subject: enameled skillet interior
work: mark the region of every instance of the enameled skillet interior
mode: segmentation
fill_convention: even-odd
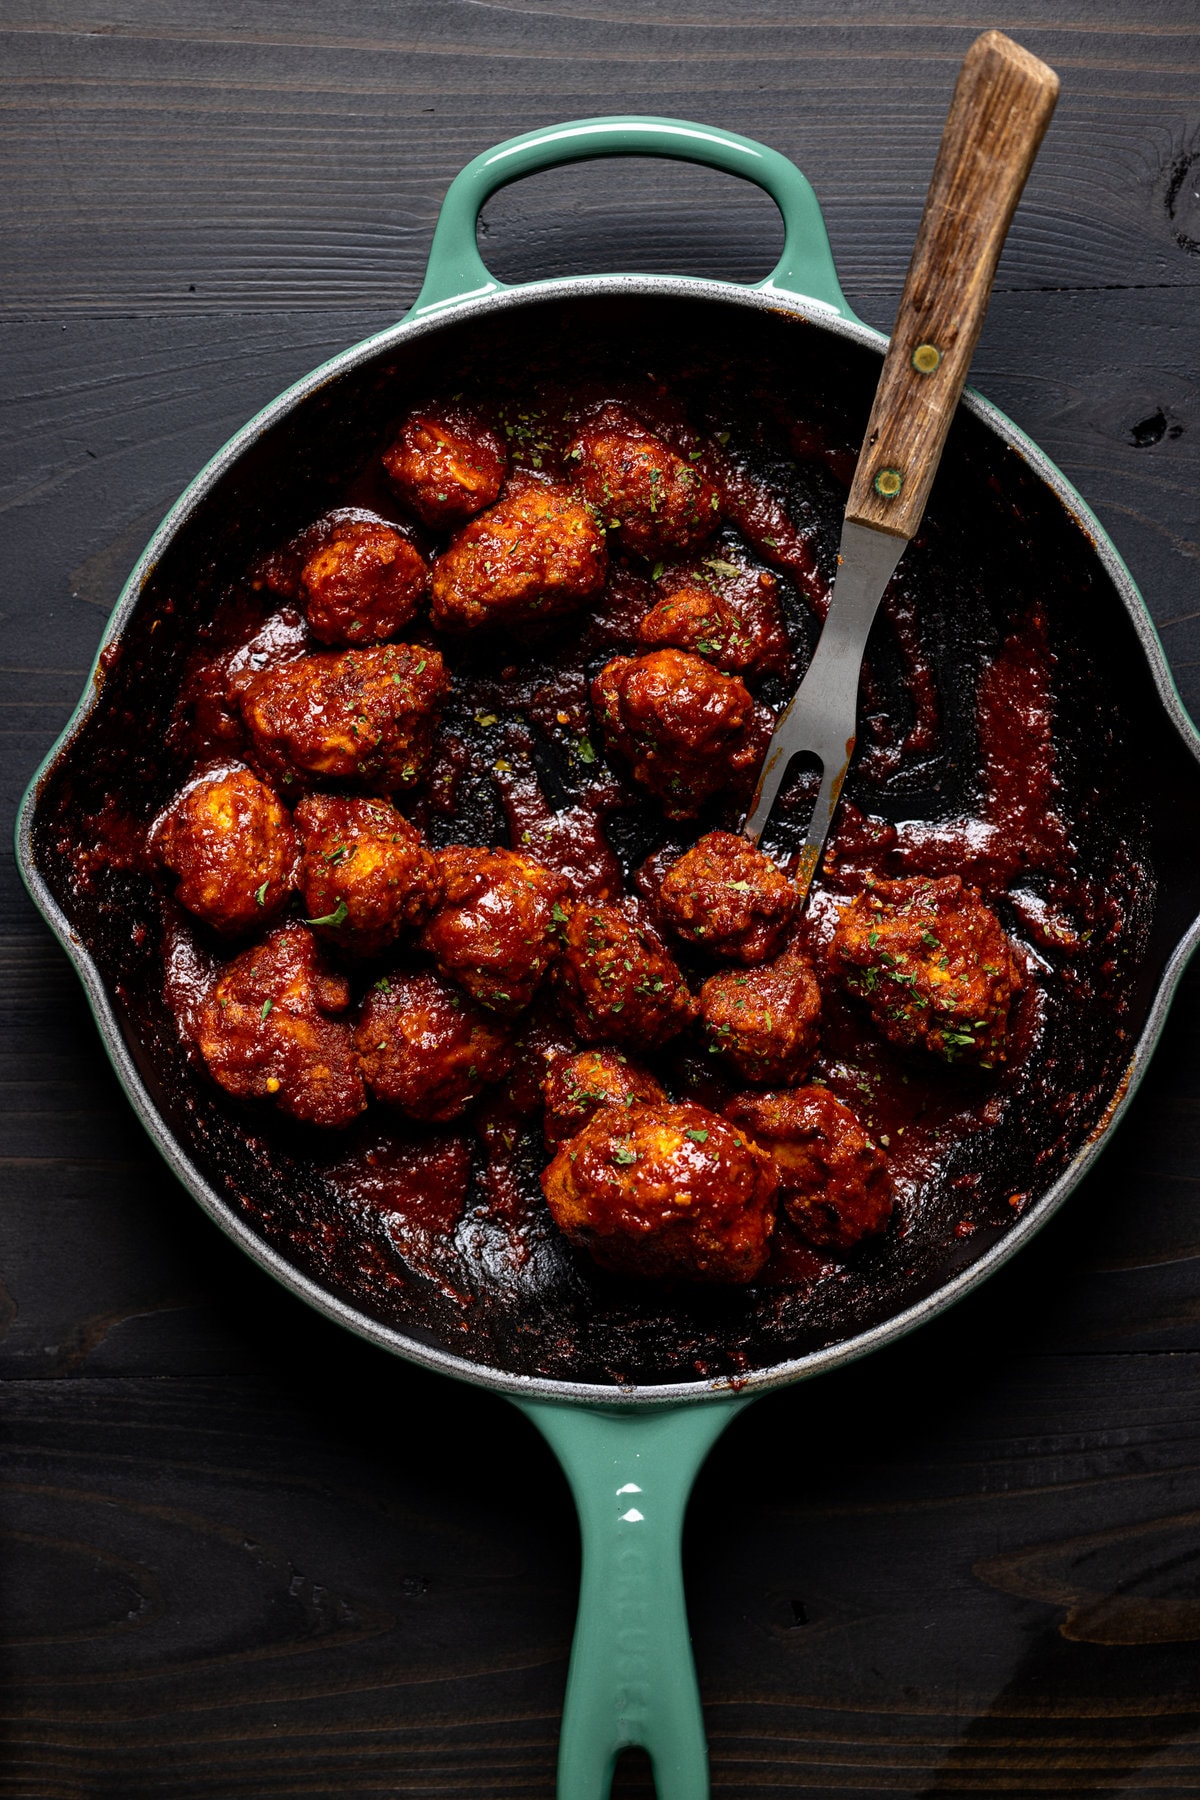
[[[862,732],[833,856],[845,874],[959,870],[986,887],[1035,970],[1009,1066],[996,1081],[951,1072],[931,1098],[917,1077],[861,1052],[854,1015],[830,1022],[838,1079],[861,1088],[893,1143],[900,1196],[898,1229],[841,1265],[798,1250],[752,1288],[705,1291],[629,1285],[599,1273],[557,1236],[536,1186],[543,1155],[536,1131],[494,1137],[489,1154],[462,1133],[388,1135],[376,1117],[337,1141],[230,1101],[195,1069],[164,999],[164,946],[176,925],[139,848],[143,829],[185,773],[167,730],[185,662],[252,561],[332,506],[355,500],[407,398],[479,382],[518,396],[544,383],[660,378],[745,446],[747,475],[785,495],[820,575],[832,572],[846,461],[861,435],[879,365],[871,350],[791,317],[694,300],[612,295],[537,302],[466,325],[389,349],[316,391],[236,462],[168,546],[105,668],[98,704],[43,783],[32,841],[38,870],[99,970],[137,1068],[181,1154],[265,1241],[357,1312],[473,1364],[574,1382],[666,1383],[750,1374],[849,1338],[901,1312],[976,1262],[1059,1178],[1110,1117],[1168,960],[1200,911],[1200,870],[1189,850],[1200,822],[1200,777],[1159,697],[1129,616],[1092,544],[1053,492],[976,417],[959,416],[924,526],[871,643]],[[422,820],[434,841],[509,842],[498,762],[526,778],[524,806],[576,809],[577,829],[603,831],[627,873],[669,836],[651,803],[604,810],[604,767],[540,728],[529,695],[591,674],[617,645],[560,634],[532,644],[459,646],[447,727],[470,752],[453,807]],[[777,562],[795,672],[802,669],[816,629],[810,598]],[[1053,789],[1039,792],[1027,747],[1040,718],[1052,741]],[[749,555],[745,535],[730,529],[712,551],[717,558]],[[1059,842],[1048,849],[1040,821],[1049,805],[1063,822]],[[704,1099],[705,1070],[680,1065],[679,1080]],[[792,676],[778,675],[763,696],[778,704]]]

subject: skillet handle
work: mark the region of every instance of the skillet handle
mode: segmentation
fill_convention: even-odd
[[[694,1477],[718,1435],[749,1400],[738,1397],[685,1406],[604,1410],[543,1402],[515,1402],[548,1440],[568,1477],[578,1508],[582,1542],[580,1599],[565,1700],[558,1764],[558,1800],[608,1800],[616,1759],[624,1747],[642,1746],[651,1756],[658,1800],[706,1800],[709,1792],[706,1738],[688,1631],[680,1555],[682,1524]]]
[[[841,291],[821,211],[812,187],[802,173],[783,155],[755,141],[714,127],[668,118],[623,115],[566,122],[510,139],[470,161],[453,181],[443,202],[432,242],[424,284],[410,318],[506,287],[488,271],[475,243],[477,218],[484,204],[499,188],[530,174],[564,164],[614,155],[656,156],[702,164],[754,182],[772,196],[785,222],[785,244],[778,266],[756,287],[761,291],[813,299],[849,319],[854,317]]]

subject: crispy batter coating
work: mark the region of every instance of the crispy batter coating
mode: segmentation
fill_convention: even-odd
[[[503,849],[483,849],[457,844],[438,853],[438,866],[444,881],[444,898],[422,933],[421,944],[441,968],[481,1004],[505,1015],[514,1015],[529,1004],[559,949],[559,928],[566,916],[562,904],[569,886],[561,875],[526,855]]]
[[[468,407],[451,402],[427,404],[413,408],[402,423],[398,436],[382,457],[384,468],[406,505],[431,529],[440,530],[456,526],[497,501],[508,463],[506,447],[499,435]]]
[[[373,1094],[418,1120],[439,1123],[458,1118],[488,1085],[502,1079],[513,1063],[507,1028],[435,973],[398,973],[375,984],[366,999],[354,1039],[364,1077]]]
[[[300,849],[290,816],[270,788],[245,768],[224,768],[207,772],[188,784],[152,826],[151,843],[158,860],[180,877],[175,897],[185,907],[221,933],[234,934],[260,925],[277,913],[296,885]]]
[[[349,781],[378,794],[415,787],[424,774],[439,706],[449,684],[440,653],[420,646],[397,644],[375,648],[312,655],[284,665],[240,672],[231,684],[259,766],[283,784],[309,784],[314,778]]]
[[[552,1215],[570,1241],[589,1251],[597,1264],[615,1273],[642,1278],[735,1283],[750,1282],[764,1265],[774,1221],[778,1178],[770,1158],[731,1123],[697,1105],[645,1104],[630,1109],[602,1107],[577,1135],[563,1143],[541,1179]]]
[[[376,956],[394,942],[403,929],[422,925],[442,893],[442,878],[437,862],[418,831],[388,801],[378,798],[311,795],[301,800],[293,816],[304,846],[300,882],[308,923],[330,942],[357,956]]]
[[[499,503],[467,524],[433,565],[432,616],[436,627],[453,632],[485,625],[523,625],[568,612],[602,588],[608,566],[604,536],[588,507],[572,489],[524,476],[511,481]]]
[[[757,705],[740,679],[715,669],[701,657],[685,651],[665,649],[634,658],[618,657],[606,664],[592,684],[592,701],[609,750],[625,760],[636,780],[660,796],[667,818],[692,818],[712,794],[749,784],[761,763],[773,723],[772,714]]]
[[[703,837],[668,869],[659,891],[658,904],[665,919],[680,936],[728,960],[744,964],[758,964],[782,951],[796,906],[796,890],[774,863],[745,837],[716,830]]]
[[[674,960],[635,903],[626,901],[615,904],[578,903],[568,907],[562,954],[556,969],[560,997],[580,1037],[592,1042],[608,1040],[650,1049],[667,1042],[694,1018],[695,1003]]]
[[[258,615],[255,628],[248,616],[251,600],[235,611],[236,602],[228,610],[235,613],[231,634],[238,640],[215,652],[207,645],[197,647],[189,657],[167,730],[167,745],[174,755],[199,764],[207,758],[243,756],[247,734],[230,684],[241,671],[282,664],[303,656],[309,646],[309,633],[301,614],[289,605],[263,619]]]
[[[429,581],[429,568],[415,547],[401,532],[381,522],[347,521],[332,539],[306,560],[299,581],[310,632],[323,644],[352,645],[387,639],[413,620]]]
[[[857,1115],[822,1086],[811,1086],[780,1093],[751,1093],[737,1096],[724,1107],[725,1114],[772,1156],[780,1179],[780,1198],[790,1220],[813,1245],[844,1250],[885,1229],[892,1213],[892,1187],[885,1154],[868,1135]]]
[[[227,1091],[240,1097],[270,1097],[284,1113],[322,1127],[344,1126],[366,1108],[366,1095],[353,1051],[349,1023],[328,1015],[344,1013],[350,998],[347,980],[324,972],[313,934],[299,925],[285,925],[237,957],[221,974],[199,1012],[197,1041],[213,1078]]]
[[[627,1111],[636,1105],[667,1102],[666,1091],[650,1073],[629,1062],[622,1051],[607,1048],[585,1050],[573,1055],[560,1056],[551,1062],[543,1086],[545,1104],[544,1133],[546,1145],[552,1150],[582,1129],[595,1112],[604,1107],[617,1107]]]
[[[319,551],[340,539],[352,538],[357,527],[397,529],[396,523],[369,509],[347,506],[334,508],[322,514],[284,543],[276,546],[256,563],[251,572],[252,587],[257,590],[263,587],[296,603],[301,597],[301,579],[305,566]]]
[[[721,595],[700,586],[685,586],[662,598],[639,620],[638,641],[648,648],[671,647],[689,651],[702,656],[727,672],[742,673],[754,669],[759,659],[759,647],[733,608]]]
[[[746,1080],[759,1084],[789,1085],[802,1077],[815,1054],[821,995],[810,963],[798,953],[788,953],[772,964],[741,972],[722,971],[704,983],[699,998],[702,1022],[712,1051],[720,1053]]]
[[[576,463],[584,496],[607,528],[613,532],[623,548],[648,558],[669,550],[687,550],[704,544],[712,535],[720,519],[719,494],[694,463],[679,456],[663,439],[631,422],[612,421],[585,428],[567,454]]]
[[[948,1062],[968,1061],[989,1070],[1005,1060],[1005,1040],[1011,1000],[1024,981],[1010,943],[996,915],[984,904],[978,892],[953,875],[936,878],[875,879],[842,910],[828,950],[829,967],[866,1003],[877,1026],[888,1040],[905,1048],[920,1047]]]

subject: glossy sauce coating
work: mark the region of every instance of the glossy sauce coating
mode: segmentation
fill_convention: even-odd
[[[303,846],[300,885],[308,924],[336,947],[360,957],[376,957],[394,944],[404,930],[421,926],[438,902],[444,887],[436,858],[423,842],[420,833],[388,801],[377,798],[307,795],[296,808],[294,818]]]
[[[720,496],[697,465],[701,452],[693,452],[690,458],[680,457],[664,440],[619,414],[588,426],[567,454],[577,464],[584,498],[621,547],[649,559],[671,550],[683,551],[698,547],[711,539],[719,521]]]
[[[430,579],[427,564],[403,533],[383,523],[355,521],[346,524],[303,565],[299,584],[310,631],[320,642],[330,645],[354,645],[388,639],[413,620]]]
[[[632,1062],[624,1052],[612,1048],[584,1050],[574,1055],[559,1056],[551,1061],[543,1086],[545,1143],[551,1150],[575,1135],[601,1107],[610,1106],[628,1109],[639,1104],[667,1102],[667,1092],[651,1073]]]
[[[679,969],[651,925],[632,902],[610,905],[578,903],[571,907],[563,934],[562,954],[556,971],[562,1002],[575,1030],[586,1041],[612,1040],[644,1049],[658,1048],[680,1032],[695,1015],[695,1002]]]
[[[668,819],[694,818],[708,798],[723,791],[745,789],[754,779],[768,743],[774,719],[754,701],[739,677],[726,675],[690,652],[665,648],[636,658],[616,657],[603,668],[592,686],[593,705],[608,749],[627,766],[634,779],[657,796]]]
[[[462,632],[482,626],[520,626],[544,621],[574,610],[603,586],[608,560],[604,535],[590,509],[570,487],[528,478],[510,483],[499,503],[464,527],[434,564],[432,583],[432,617],[436,628]]]
[[[443,884],[443,897],[421,935],[421,944],[447,976],[454,978],[477,1002],[504,1015],[513,1015],[527,1007],[558,952],[560,926],[567,920],[562,904],[570,891],[563,877],[527,855],[502,849],[484,850],[458,845],[439,853],[437,861]]]
[[[296,886],[300,847],[289,816],[272,790],[243,767],[212,770],[189,783],[151,827],[149,844],[160,862],[179,877],[175,899],[216,931],[233,935],[260,927],[277,914]]]
[[[426,771],[439,706],[448,682],[438,651],[404,643],[377,648],[303,657],[293,662],[236,675],[231,683],[258,764],[284,784],[309,784],[314,779],[341,780],[382,793],[414,788]]]
[[[840,913],[828,953],[830,967],[865,1004],[882,1035],[902,1047],[920,1046],[947,1062],[970,1060],[989,1070],[1005,1059],[1006,1028],[1013,995],[1022,985],[1022,975],[1007,938],[994,912],[956,874],[935,879],[872,880]]]
[[[351,1001],[348,981],[324,969],[313,934],[292,924],[275,930],[265,941],[245,951],[223,970],[199,1012],[196,1038],[211,1075],[228,1092],[242,1098],[269,1098],[281,1110],[302,1121],[327,1128],[345,1126],[366,1108],[366,1096],[351,1045],[350,1028],[342,1018]]]
[[[681,937],[717,957],[741,964],[759,964],[783,951],[798,901],[794,886],[762,851],[739,834],[719,831],[706,834],[666,870],[657,894],[658,909],[670,927]]]
[[[777,1085],[798,1081],[810,1066],[816,1051],[821,996],[811,963],[801,954],[787,954],[772,964],[743,971],[725,970],[709,978],[700,989],[700,1014],[711,1052],[720,1055],[741,1077],[752,1082]]]
[[[727,1121],[697,1105],[651,1105],[601,1108],[577,1135],[559,1148],[542,1181],[554,1219],[569,1240],[587,1249],[600,1266],[635,1278],[737,1283],[751,1281],[765,1263],[774,1216],[778,1180],[770,1158]]]
[[[459,1118],[488,1085],[501,1079],[511,1066],[510,1038],[504,1027],[450,984],[434,974],[397,972],[394,977],[381,977],[367,995],[353,1040],[365,1081],[373,1094],[416,1120],[441,1123]]]
[[[886,1229],[894,1204],[885,1153],[867,1134],[855,1112],[823,1086],[808,1086],[785,1091],[743,1094],[728,1102],[723,1112],[771,1155],[780,1181],[780,1201],[791,1221],[810,1244],[844,1252]]]
[[[759,661],[759,646],[736,612],[721,595],[700,587],[682,587],[656,603],[639,621],[637,632],[639,644],[651,649],[668,647],[690,651],[704,657],[726,672],[739,674],[755,668]]]
[[[433,531],[455,527],[497,501],[509,461],[502,439],[480,416],[461,404],[433,402],[411,409],[381,461],[400,499]]]

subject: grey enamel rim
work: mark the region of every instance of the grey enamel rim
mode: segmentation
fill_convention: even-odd
[[[413,338],[435,337],[446,322],[482,318],[547,300],[614,294],[710,300],[788,316],[819,326],[866,347],[883,350],[884,335],[814,299],[693,278],[608,275],[539,282],[450,304],[408,319],[350,348],[299,381],[259,413],[223,447],[174,504],[135,566],[110,618],[80,704],[23,796],[16,823],[17,861],[30,894],[77,969],[110,1060],[136,1113],[171,1170],[219,1227],[266,1271],[321,1313],[373,1344],[432,1370],[519,1398],[624,1407],[692,1403],[755,1394],[847,1364],[905,1335],[967,1295],[1010,1258],[1049,1220],[1084,1176],[1129,1105],[1154,1051],[1177,986],[1200,939],[1200,917],[1194,920],[1167,963],[1113,1105],[1062,1176],[983,1256],[919,1302],[856,1337],[739,1378],[656,1385],[579,1383],[511,1373],[441,1351],[371,1319],[325,1290],[254,1233],[186,1156],[162,1121],[128,1049],[98,969],[39,874],[33,858],[32,833],[40,789],[49,771],[70,747],[98,700],[95,673],[104,650],[121,635],[158,560],[177,529],[195,514],[232,463],[293,407],[346,372]],[[1012,449],[1053,492],[1089,540],[1133,623],[1163,709],[1200,767],[1200,737],[1179,697],[1152,622],[1134,581],[1097,519],[1056,466],[999,410],[969,389],[962,403]]]

